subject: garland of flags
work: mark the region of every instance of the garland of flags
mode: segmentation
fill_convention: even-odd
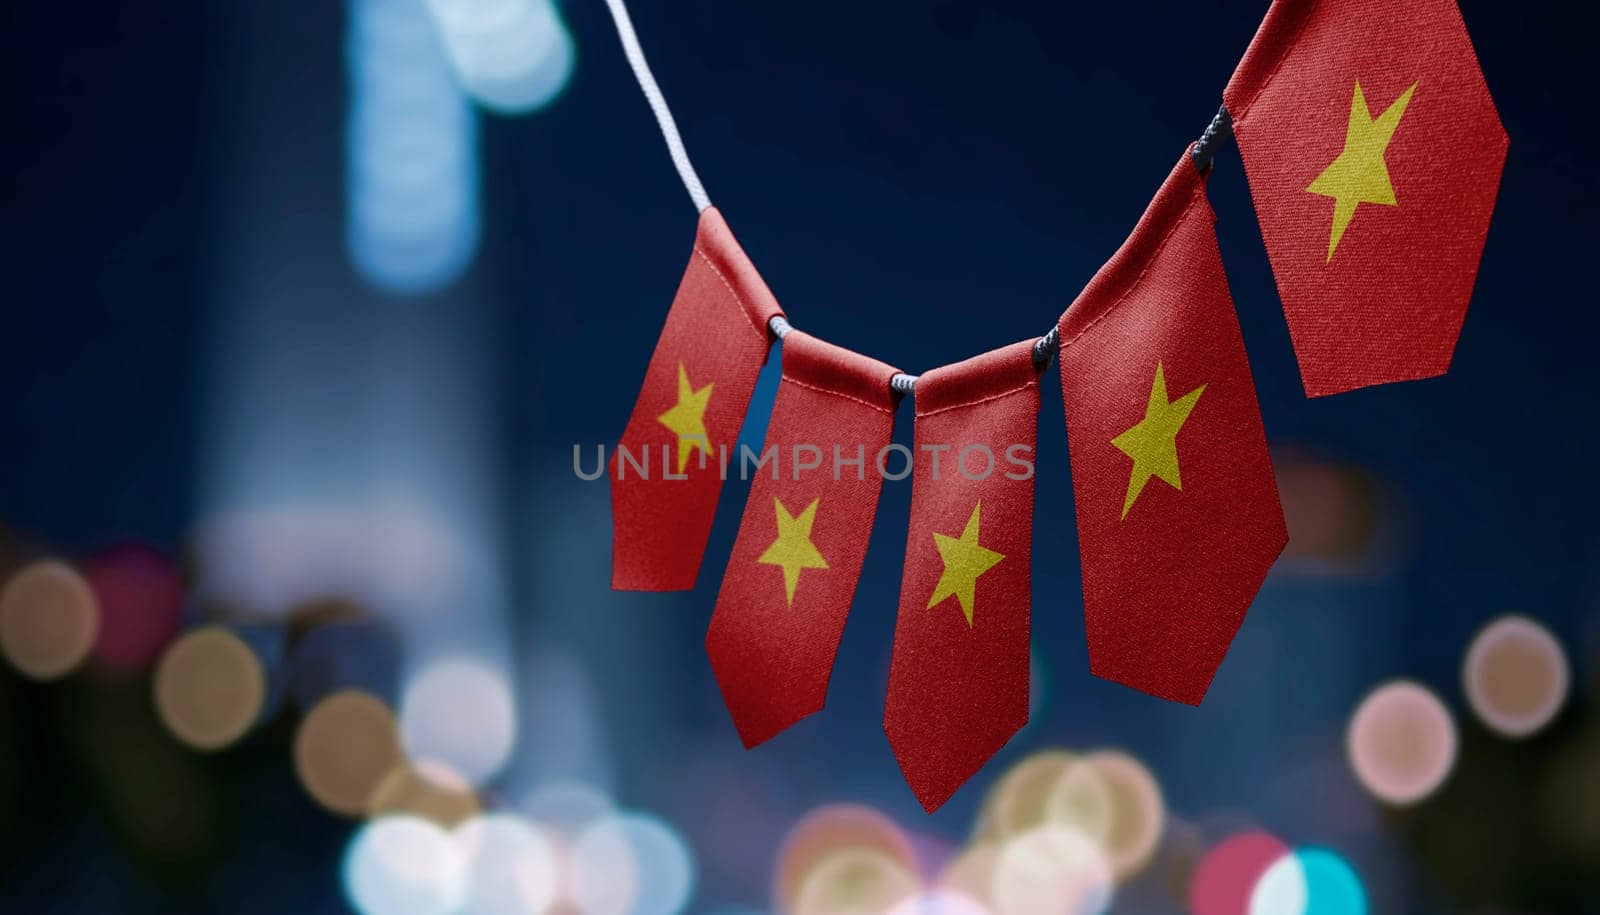
[[[781,380],[762,453],[746,505],[706,637],[708,656],[742,741],[753,747],[821,708],[890,462],[897,401],[915,392],[913,495],[883,728],[910,787],[928,812],[938,808],[1027,722],[1033,467],[1041,371],[1058,351],[1077,520],[1091,672],[1165,699],[1198,705],[1287,536],[1249,365],[1221,259],[1205,189],[1216,142],[1236,136],[1308,397],[1445,373],[1470,298],[1508,144],[1455,0],[1275,0],[1224,92],[1220,114],[1177,162],[1128,238],[1043,338],[1016,343],[918,377],[796,330],[700,186],[620,0],[608,0],[625,48],[701,217],[692,252],[611,466],[614,589],[669,592],[694,586],[729,463],[758,375],[775,338],[783,338]],[[834,454],[825,454],[807,433],[826,428]]]

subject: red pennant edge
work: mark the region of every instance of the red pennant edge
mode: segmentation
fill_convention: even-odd
[[[1068,347],[1120,304],[1137,288],[1151,265],[1156,262],[1171,236],[1195,204],[1205,201],[1205,177],[1199,173],[1190,158],[1192,143],[1162,184],[1125,242],[1097,272],[1059,319],[1060,350],[1063,355]],[[1086,303],[1098,299],[1098,305],[1092,308]]]
[[[771,318],[785,316],[784,311],[716,207],[708,205],[699,215],[688,265],[679,284],[680,289],[692,271],[696,258],[700,259],[719,279],[766,345],[761,361],[763,367],[770,358],[771,344],[775,338],[770,328]],[[687,582],[668,587],[648,587],[618,584],[615,547],[613,542],[611,561],[612,569],[610,586],[613,591],[635,591],[656,592],[692,590],[698,578],[698,572],[703,563],[703,546],[693,575]],[[639,393],[635,395],[633,411],[637,409],[646,379],[641,379]],[[615,499],[611,506],[614,537],[617,521]],[[666,331],[666,315],[655,346]],[[743,406],[742,415],[748,415],[749,400]],[[656,355],[654,346],[646,371]],[[676,291],[672,305],[678,300]]]

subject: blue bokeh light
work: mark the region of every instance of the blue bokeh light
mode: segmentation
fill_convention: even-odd
[[[439,36],[423,0],[350,0],[350,30],[347,47],[350,95],[346,142],[347,167],[346,240],[352,262],[364,279],[389,292],[414,294],[437,290],[455,279],[473,259],[480,237],[479,166],[476,116],[456,82]]]
[[[405,815],[381,817],[361,828],[351,840],[344,862],[343,879],[346,896],[353,908],[364,915],[443,915],[457,910],[466,898],[466,863],[453,836],[434,823],[418,817]]]
[[[576,58],[573,41],[551,0],[427,0],[428,7],[437,21],[447,56],[464,90],[481,105],[500,114],[523,114],[550,103],[567,84]]]
[[[1297,850],[1295,854],[1305,874],[1308,902],[1305,915],[1367,915],[1368,908],[1365,890],[1359,877],[1351,866],[1339,855],[1325,848],[1309,847]]]
[[[638,869],[638,887],[636,900],[631,910],[632,915],[675,915],[684,910],[692,894],[695,880],[694,860],[688,845],[675,828],[657,818],[640,814],[631,814],[619,818],[618,825],[634,852]]]
[[[1337,853],[1321,847],[1301,847],[1277,860],[1259,879],[1251,896],[1249,908],[1250,915],[1367,915],[1368,908],[1365,890],[1359,877],[1351,866]]]

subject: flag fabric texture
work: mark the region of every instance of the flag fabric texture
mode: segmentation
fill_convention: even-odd
[[[644,383],[609,469],[613,522],[612,588],[619,590],[670,591],[694,587],[722,486],[722,455],[734,447],[758,376],[770,347],[769,319],[783,312],[716,209],[707,207],[701,214],[694,248],[647,369]]]
[[[1033,507],[1033,466],[1040,395],[1031,339],[921,376],[917,381],[912,505],[884,722],[885,731],[908,784],[928,812],[937,809],[1027,722],[1029,701],[1030,565]]]
[[[1175,167],[1120,250],[1104,265],[1060,320],[1060,368],[1079,535],[1087,638],[1092,673],[1161,697],[1195,705],[1201,701],[1267,571],[1284,547],[1287,538],[1249,365],[1221,262],[1204,180],[1186,154]]]
[[[1379,383],[1438,376],[1447,370],[1463,322],[1496,198],[1508,143],[1455,0],[1276,0],[1224,92],[1308,395],[1321,396]]]
[[[881,487],[880,456],[891,442],[896,396],[889,385],[896,368],[791,330],[782,343],[782,377],[761,454],[769,463],[752,471],[752,485],[706,636],[707,653],[727,706],[746,747],[756,746],[823,706],[836,652],[865,556]]]

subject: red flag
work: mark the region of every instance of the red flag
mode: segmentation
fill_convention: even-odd
[[[1249,366],[1219,254],[1204,181],[1186,155],[1178,163],[1123,246],[1096,275],[1060,320],[1060,364],[1079,532],[1088,645],[1092,672],[1160,697],[1199,704],[1260,585],[1287,539]]]
[[[928,813],[938,808],[1027,722],[1029,697],[1030,567],[1033,501],[1033,463],[1039,402],[1038,371],[1032,361],[1033,341],[1026,341],[922,375],[916,383],[916,450],[911,515],[884,722],[884,727],[906,780]]]
[[[701,213],[694,249],[652,356],[639,397],[610,466],[614,534],[612,588],[619,590],[667,591],[693,588],[722,486],[721,456],[734,445],[770,344],[768,321],[782,310],[714,207]]]
[[[754,747],[823,706],[834,659],[863,562],[881,488],[880,467],[897,458],[884,454],[891,440],[895,402],[889,383],[897,369],[792,330],[782,342],[782,378],[762,454],[774,462],[754,471],[751,490],[708,629],[706,651],[744,745]],[[747,465],[730,461],[730,475]]]
[[[1276,0],[1225,92],[1308,396],[1321,396],[1379,383],[1430,377],[1446,372],[1468,305],[1497,192],[1508,143],[1454,0]]]

